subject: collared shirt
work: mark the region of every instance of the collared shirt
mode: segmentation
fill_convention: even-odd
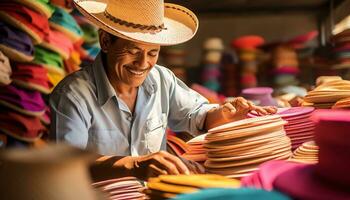
[[[88,148],[93,150],[102,155],[116,155],[125,156],[130,155],[135,156],[148,154],[162,150],[166,150],[166,138],[165,131],[167,126],[175,131],[186,131],[195,135],[200,133],[203,128],[205,117],[208,110],[217,105],[209,104],[207,100],[196,92],[188,88],[185,84],[175,77],[171,71],[159,65],[155,65],[149,73],[142,85],[138,87],[138,91],[134,113],[130,112],[129,108],[121,99],[117,97],[116,93],[109,81],[102,63],[101,55],[98,55],[94,63],[68,76],[58,84],[50,97],[50,103],[52,115],[52,119],[50,137],[57,141],[64,141],[81,148]]]

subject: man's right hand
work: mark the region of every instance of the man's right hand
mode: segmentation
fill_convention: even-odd
[[[136,157],[132,157],[128,156],[116,162],[115,165],[118,169],[121,164],[126,168],[131,171],[133,175],[141,179],[146,179],[149,177],[154,177],[159,175],[168,174],[174,175],[181,174],[189,174],[190,172],[188,168],[181,160],[181,159],[165,151],[160,151],[155,153],[143,156]]]

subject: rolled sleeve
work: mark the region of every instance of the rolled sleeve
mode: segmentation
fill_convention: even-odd
[[[51,124],[50,139],[59,142],[65,142],[71,145],[84,149],[87,147],[88,139],[88,126],[86,118],[80,108],[77,100],[72,94],[66,93],[63,95],[64,91],[57,91],[50,96],[50,104],[52,121]]]

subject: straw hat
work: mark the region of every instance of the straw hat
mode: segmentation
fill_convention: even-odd
[[[93,155],[85,151],[64,145],[55,145],[37,149],[11,149],[0,152],[0,199],[15,200],[19,199],[52,200],[74,200],[78,199],[91,200],[105,199],[99,197],[93,189],[90,182],[87,170],[87,161],[92,160]]]
[[[164,3],[163,0],[145,0],[141,1],[137,0],[115,0],[111,1],[105,0],[99,0],[95,1],[89,0],[74,0],[75,5],[80,12],[100,28],[116,36],[126,39],[143,43],[165,45],[172,45],[185,42],[191,39],[195,34],[198,28],[198,20],[195,14],[186,8],[176,4]]]

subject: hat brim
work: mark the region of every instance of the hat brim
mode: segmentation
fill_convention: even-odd
[[[191,39],[196,33],[198,29],[198,20],[194,13],[186,8],[182,6],[174,4],[166,3],[164,5],[164,18],[163,22],[166,29],[156,33],[151,33],[132,28],[127,27],[114,22],[107,18],[104,14],[107,4],[107,0],[100,0],[96,1],[88,0],[74,0],[74,4],[79,11],[92,22],[100,28],[114,35],[125,39],[148,44],[156,44],[164,46],[171,45],[179,44],[187,41]]]
[[[46,87],[37,84],[24,81],[15,79],[13,79],[13,82],[14,84],[27,89],[34,90],[38,91],[44,94],[48,94],[50,93],[50,89],[48,88],[44,88]]]
[[[274,187],[280,191],[289,195],[294,198],[299,199],[340,199],[338,200],[345,199],[350,199],[350,193],[343,191],[335,189],[332,185],[328,185],[317,178],[314,173],[315,165],[300,165],[293,168],[289,170],[284,172],[277,177],[274,182]]]
[[[14,61],[21,62],[29,62],[33,60],[34,58],[34,56],[27,55],[15,49],[5,45],[1,44],[0,45],[0,51],[1,51],[8,57],[12,60]]]

